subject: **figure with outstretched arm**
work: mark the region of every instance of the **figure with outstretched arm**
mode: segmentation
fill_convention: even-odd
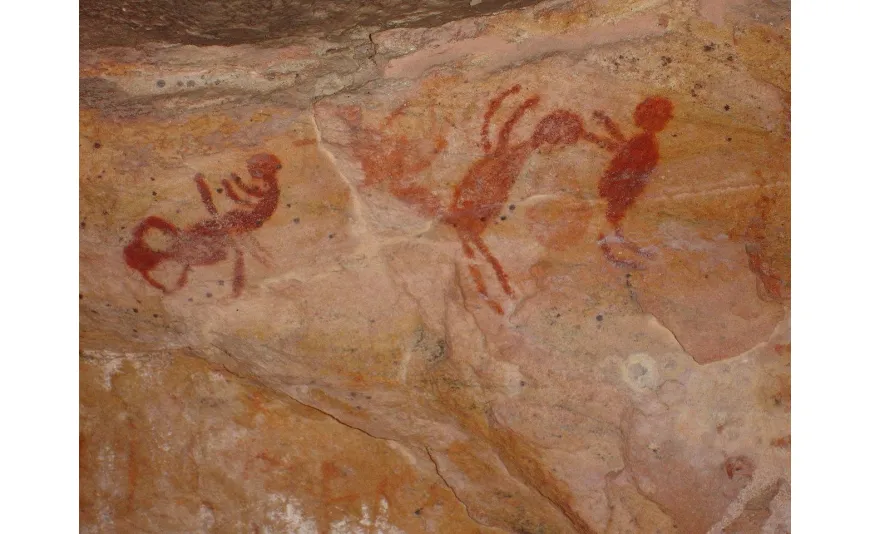
[[[651,257],[651,253],[625,238],[621,224],[628,210],[647,186],[651,175],[659,160],[657,133],[663,130],[673,116],[673,103],[667,98],[656,96],[645,99],[634,110],[634,124],[643,131],[627,139],[613,120],[601,111],[594,112],[593,117],[607,132],[606,137],[585,131],[580,136],[615,154],[598,183],[598,195],[607,202],[606,219],[613,231],[611,235],[600,234],[598,243],[608,261],[620,267],[641,268],[640,262],[618,258],[611,245],[619,244],[642,256]]]

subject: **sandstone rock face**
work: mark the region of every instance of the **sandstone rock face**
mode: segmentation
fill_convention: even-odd
[[[89,49],[81,52],[81,316],[81,531],[86,532],[498,533],[789,533],[790,351],[789,5],[764,1],[581,2],[559,0],[426,27],[397,27],[366,34],[311,35],[260,43],[232,41],[225,46],[159,45]]]

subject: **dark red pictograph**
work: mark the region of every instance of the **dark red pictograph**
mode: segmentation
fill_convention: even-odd
[[[643,131],[627,140],[611,118],[598,110],[592,117],[606,129],[608,138],[587,132],[583,137],[615,154],[599,182],[598,191],[601,198],[607,201],[606,217],[613,230],[613,234],[607,237],[602,233],[599,237],[599,244],[606,258],[615,265],[632,268],[640,268],[641,264],[637,261],[622,259],[615,254],[612,245],[619,244],[642,256],[651,257],[651,253],[624,237],[621,224],[627,212],[648,184],[651,175],[659,160],[659,152],[656,134],[663,130],[673,116],[673,103],[667,98],[655,96],[646,99],[637,106],[634,113],[634,124]]]
[[[197,173],[194,180],[204,206],[212,217],[182,229],[160,217],[148,216],[133,230],[133,239],[124,249],[124,257],[128,266],[140,272],[148,283],[168,294],[186,286],[191,267],[211,265],[224,261],[228,258],[230,248],[235,254],[234,274],[232,287],[234,296],[240,295],[245,283],[244,255],[241,246],[240,239],[260,227],[272,216],[278,205],[279,193],[277,174],[282,165],[276,156],[269,154],[258,154],[248,159],[247,166],[253,185],[245,184],[238,175],[231,174],[232,181],[225,179],[221,182],[228,197],[244,208],[231,210],[220,216],[213,201],[210,189],[202,175]],[[173,287],[169,287],[154,278],[151,273],[162,263],[168,261],[177,262],[184,267]],[[152,231],[158,231],[168,238],[168,246],[158,251],[146,242],[146,235]],[[266,263],[253,249],[252,254],[258,259]],[[256,200],[248,200],[244,195]]]
[[[524,165],[533,152],[544,145],[559,146],[569,145],[577,142],[583,133],[582,119],[576,114],[565,110],[553,111],[538,122],[530,139],[511,144],[511,133],[524,114],[539,104],[540,98],[536,95],[528,98],[516,108],[500,129],[495,147],[490,140],[489,134],[491,119],[507,97],[520,91],[520,86],[516,85],[492,99],[486,112],[481,130],[482,145],[485,155],[473,164],[454,190],[452,202],[442,219],[455,228],[460,239],[465,256],[470,259],[475,258],[475,248],[492,267],[505,293],[510,296],[515,295],[507,275],[499,261],[488,248],[482,236],[490,223],[501,211]],[[491,300],[481,271],[475,264],[469,264],[469,270],[479,292],[497,313],[503,314],[502,306]]]
[[[360,140],[354,143],[354,153],[360,158],[366,177],[364,186],[369,187],[384,182],[392,195],[415,208],[420,214],[439,219],[455,228],[465,256],[472,261],[479,254],[492,268],[505,294],[514,296],[507,273],[485,243],[483,235],[493,219],[499,216],[517,179],[530,156],[539,148],[568,146],[582,140],[592,142],[615,154],[599,183],[599,194],[607,203],[607,220],[614,230],[614,236],[600,236],[600,245],[607,259],[620,266],[639,267],[638,263],[617,258],[611,246],[615,241],[644,256],[649,253],[624,238],[620,224],[626,213],[646,185],[659,160],[658,144],[655,136],[672,118],[673,104],[664,97],[650,97],[637,106],[634,115],[635,124],[643,131],[627,140],[614,122],[602,112],[595,112],[592,117],[608,131],[604,137],[585,130],[581,116],[564,109],[557,109],[544,116],[536,125],[530,139],[513,143],[513,130],[526,113],[538,106],[541,98],[537,95],[530,96],[516,107],[498,131],[497,140],[490,140],[491,121],[507,98],[520,92],[521,86],[515,85],[491,99],[484,114],[480,134],[484,155],[473,163],[453,190],[452,199],[446,204],[429,189],[413,182],[413,175],[429,167],[434,157],[446,147],[446,139],[439,134],[429,146],[426,141],[413,143],[404,135],[387,136],[378,131],[360,128],[361,120],[358,110],[346,110],[348,122],[362,134]],[[479,265],[470,262],[468,268],[479,293],[496,313],[503,314],[503,307],[491,299]],[[384,123],[385,127],[407,111],[404,104],[390,114]]]
[[[446,204],[428,188],[411,183],[411,176],[429,166],[433,158],[446,147],[446,139],[439,134],[429,146],[413,146],[405,136],[387,136],[369,130],[365,130],[365,138],[355,144],[355,152],[361,160],[366,176],[365,186],[372,186],[385,181],[390,194],[413,207],[423,215],[439,219],[456,229],[465,256],[473,261],[478,253],[491,265],[505,293],[514,296],[507,274],[499,261],[488,248],[482,237],[490,223],[501,211],[524,165],[535,150],[545,145],[558,146],[576,143],[583,132],[582,121],[578,115],[565,110],[554,111],[539,121],[529,140],[511,143],[512,132],[524,115],[539,104],[541,98],[536,95],[529,97],[515,109],[499,130],[495,144],[490,140],[490,128],[493,117],[508,97],[520,92],[521,87],[516,85],[491,99],[484,115],[481,130],[481,145],[485,155],[474,162],[453,190],[452,199]],[[481,270],[476,264],[469,264],[469,270],[478,291],[494,311],[503,315],[503,307],[491,299]],[[387,117],[385,126],[406,112],[405,106],[401,106]],[[351,113],[348,121],[355,125],[359,124],[359,118]]]

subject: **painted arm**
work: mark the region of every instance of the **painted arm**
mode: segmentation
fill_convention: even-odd
[[[496,111],[498,110],[505,98],[520,91],[520,85],[514,85],[514,86],[498,95],[491,100],[487,111],[484,116],[484,120],[481,129],[481,138],[483,147],[485,153],[489,153],[491,149],[491,143],[489,139],[489,128],[491,120]]]
[[[204,177],[201,173],[197,173],[194,179],[202,201],[209,213],[214,216],[218,216],[218,212],[214,203],[209,187],[205,181]]]
[[[593,118],[603,125],[611,137],[618,142],[625,142],[626,139],[619,128],[611,118],[599,110],[593,113]]]
[[[240,197],[233,189],[233,184],[226,179],[223,179],[222,183],[226,191],[228,197],[237,203],[251,206],[253,204],[249,201]]]
[[[231,176],[235,185],[239,187],[243,191],[249,195],[256,197],[261,197],[265,194],[259,188],[247,186],[241,179],[237,174],[231,173]]]
[[[512,131],[517,123],[528,110],[534,107],[539,103],[540,99],[537,95],[529,98],[520,105],[506,122],[499,133],[499,143],[497,148],[507,145]]]
[[[616,152],[621,144],[616,142],[611,139],[597,135],[584,129],[580,134],[581,138],[592,143],[596,144],[600,147],[612,152]]]

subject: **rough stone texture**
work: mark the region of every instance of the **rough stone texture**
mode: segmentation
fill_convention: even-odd
[[[789,533],[790,367],[789,4],[778,1],[672,1],[553,2],[425,27],[289,38],[277,43],[89,49],[81,53],[81,531],[86,532],[248,532]]]
[[[83,0],[80,4],[81,47],[96,48],[112,46],[134,46],[150,42],[201,45],[232,45],[268,41],[297,36],[334,35],[376,31],[400,26],[407,27],[434,26],[451,20],[534,4],[534,0],[474,0],[459,2],[452,0],[418,0],[411,2],[391,0],[225,0],[220,2],[201,0]]]
[[[357,532],[360,527],[373,527],[383,532],[415,531],[446,523],[461,532],[496,531],[477,527],[431,463],[422,466],[400,443],[374,437],[344,425],[324,413],[282,396],[182,351],[167,351],[146,356],[82,359],[82,438],[80,444],[82,488],[82,522],[86,530],[180,532],[317,532],[327,525],[332,532]]]

